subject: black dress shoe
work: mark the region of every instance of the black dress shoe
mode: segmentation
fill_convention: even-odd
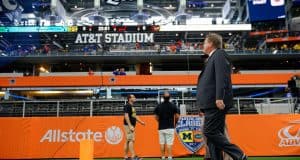
[[[244,154],[242,158],[242,160],[248,160],[248,156]]]
[[[141,160],[143,159],[137,156],[136,155],[133,159],[132,157],[132,160]]]

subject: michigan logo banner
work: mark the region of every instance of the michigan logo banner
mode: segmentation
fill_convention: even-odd
[[[194,153],[198,151],[204,144],[203,137],[203,131],[202,133],[203,127],[203,118],[202,118],[198,116],[181,116],[178,121],[177,124],[176,128],[176,132],[180,141],[184,146],[186,148],[190,151]]]

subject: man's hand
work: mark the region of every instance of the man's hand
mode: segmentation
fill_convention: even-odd
[[[132,126],[129,127],[132,132],[134,132],[135,128]]]
[[[142,121],[139,123],[145,126],[145,122]]]
[[[225,108],[225,104],[224,104],[223,100],[216,100],[216,105],[218,109],[223,110]]]

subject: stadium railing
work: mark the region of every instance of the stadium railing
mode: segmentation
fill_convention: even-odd
[[[123,107],[126,103],[126,99],[120,100],[106,99],[104,100],[65,100],[33,101],[4,101],[0,102],[0,117],[21,117],[44,116],[52,116],[56,117],[65,116],[89,116],[112,115],[122,115],[123,111]],[[299,113],[299,109],[295,98],[234,98],[234,103],[233,108],[229,109],[229,113],[234,114],[282,114]],[[135,105],[138,114],[143,115],[149,115],[153,114],[154,108],[158,105],[159,99],[138,99]],[[173,99],[172,102],[176,104],[178,107],[182,107],[186,108],[186,114],[198,114],[199,110],[196,104],[196,100],[193,98],[186,98],[184,99]]]
[[[56,51],[52,51],[48,53],[32,52],[25,53],[13,51],[11,52],[0,52],[0,57],[47,57],[68,56],[138,56],[159,55],[171,55],[169,56],[176,55],[203,55],[203,52],[200,50],[181,50],[177,52],[171,52],[152,50],[113,50],[109,51],[105,51],[91,52],[86,53],[82,51],[74,51],[64,52]],[[285,54],[283,55],[290,54],[300,54],[300,50],[295,50],[291,49],[285,50],[273,50],[269,49],[263,50],[248,50],[228,49],[224,49],[226,50],[228,54],[235,55],[266,55]]]

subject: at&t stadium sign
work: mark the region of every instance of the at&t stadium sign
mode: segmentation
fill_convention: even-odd
[[[154,33],[78,33],[76,37],[75,43],[78,44],[88,44],[107,43],[149,43],[153,43],[154,41]]]

